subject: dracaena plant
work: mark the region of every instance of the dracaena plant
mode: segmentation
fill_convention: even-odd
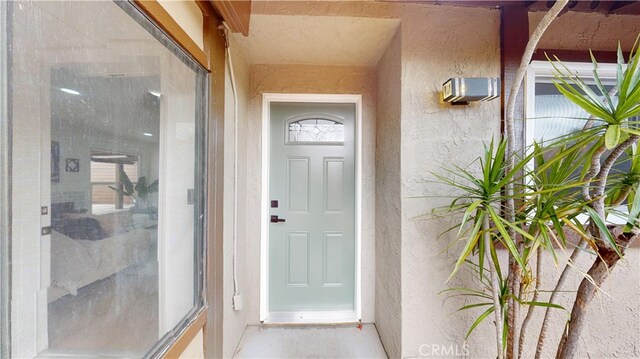
[[[535,358],[541,357],[549,321],[549,309],[561,308],[555,296],[561,291],[569,269],[573,268],[584,277],[577,290],[576,300],[570,312],[570,318],[559,342],[556,357],[561,358],[576,357],[578,341],[589,304],[606,279],[609,272],[624,255],[626,248],[639,234],[640,196],[640,158],[636,144],[640,135],[636,116],[640,116],[640,56],[635,43],[626,64],[619,46],[616,81],[612,90],[607,91],[598,73],[598,63],[592,55],[595,90],[558,60],[553,61],[556,88],[567,98],[589,114],[583,129],[546,143],[535,144],[521,158],[507,151],[509,136],[496,146],[491,142],[477,162],[476,171],[456,167],[446,170],[446,175],[435,175],[443,182],[453,187],[459,194],[445,210],[449,213],[459,212],[456,239],[463,243],[452,273],[452,277],[464,266],[472,268],[481,288],[455,288],[451,291],[471,291],[480,302],[467,304],[460,309],[467,310],[488,306],[471,326],[467,336],[484,320],[494,314],[498,357],[517,358],[522,356],[526,330],[536,307],[547,307],[536,346]],[[558,265],[557,251],[563,251],[569,258],[548,300],[542,303],[538,298],[543,255],[550,255]],[[614,226],[607,222],[607,215],[616,212],[627,201],[626,225]],[[574,261],[583,251],[595,254],[592,266],[587,270],[579,269]],[[511,263],[517,263],[517,287],[510,286],[500,270],[508,265],[511,276]],[[511,317],[510,306],[528,307],[524,320]],[[497,245],[507,249],[508,263],[500,263],[496,250]],[[613,166],[628,160],[629,171],[612,171]],[[509,201],[517,204],[510,215],[503,205]],[[568,240],[569,232],[579,239],[577,243]],[[516,336],[508,335],[507,331],[521,333]]]

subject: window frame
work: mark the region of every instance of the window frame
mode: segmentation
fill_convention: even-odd
[[[524,109],[524,117],[525,121],[524,128],[524,147],[526,154],[530,154],[532,150],[531,146],[534,140],[535,120],[535,93],[536,80],[539,78],[553,78],[553,65],[548,61],[535,60],[531,62],[525,78]],[[589,62],[562,62],[571,72],[576,73],[583,78],[593,79],[593,63]],[[617,71],[617,64],[613,63],[598,63],[598,74],[602,80],[611,80],[616,81]],[[618,224],[622,224],[626,223],[626,219],[616,214],[612,213],[607,218],[607,223]],[[581,215],[577,217],[584,223],[588,220],[587,216]],[[625,205],[618,208],[622,214],[627,210]],[[528,167],[533,169],[533,158],[529,163]]]
[[[126,172],[121,166],[124,165],[117,162],[101,162],[104,163],[113,163],[115,166],[114,173],[115,177],[113,182],[97,181],[93,181],[93,162],[100,163],[99,161],[93,161],[93,152],[102,151],[102,150],[95,148],[90,148],[92,153],[90,163],[90,173],[91,195],[92,203],[91,213],[93,213],[93,189],[94,185],[111,185],[117,188],[117,186],[121,186],[119,179],[121,171]],[[124,209],[123,205],[125,196],[120,193],[113,191],[114,201],[114,210],[116,211]],[[139,175],[141,166],[141,162],[142,160],[140,155],[132,155],[123,153],[122,155],[133,156],[137,157],[137,161],[135,161],[137,168],[136,172],[138,178],[133,179],[129,178],[134,186],[137,185],[137,182],[140,177]]]
[[[185,32],[180,28],[173,29],[165,24],[156,15],[148,13],[150,4],[141,4],[137,0],[119,1],[112,2],[125,12],[145,30],[196,74],[195,135],[195,155],[196,159],[194,181],[194,263],[194,303],[191,309],[175,327],[159,338],[143,357],[148,358],[163,357],[180,347],[189,332],[196,326],[203,327],[207,312],[206,291],[207,246],[208,190],[208,137],[207,124],[209,112],[210,74],[203,51],[196,46],[199,51],[193,50],[194,41],[184,39]],[[12,218],[11,187],[12,177],[11,173],[12,143],[10,75],[11,71],[11,59],[8,52],[12,39],[12,2],[0,2],[0,27],[4,29],[0,34],[0,94],[0,158],[0,314],[0,357],[11,357],[11,275],[11,222]],[[157,2],[152,0],[153,5],[160,6]]]
[[[525,133],[524,142],[525,149],[528,149],[533,142],[534,138],[533,136],[535,127],[534,121],[530,120],[535,118],[535,87],[537,78],[541,77],[548,78],[553,78],[553,65],[547,61],[536,60],[531,62],[525,78],[524,115],[525,120],[524,129]],[[565,66],[582,77],[593,78],[593,64],[590,62],[562,62]],[[610,63],[598,63],[598,73],[602,79],[616,79],[616,64]]]

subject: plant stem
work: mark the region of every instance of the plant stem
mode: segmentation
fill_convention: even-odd
[[[537,343],[535,355],[535,359],[540,359],[542,351],[545,341],[550,319],[550,307],[546,307],[545,313]],[[561,292],[561,289],[565,282],[569,272],[570,266],[566,264],[554,288],[548,301],[548,303],[554,303],[557,295]],[[574,249],[568,261],[575,262],[578,257],[582,253],[586,243],[585,239],[581,239]]]
[[[600,170],[600,162],[602,154],[606,151],[606,146],[603,141],[603,144],[596,150],[592,156],[588,173],[585,176],[584,181],[585,183],[582,189],[582,193],[585,201],[591,201],[592,199],[590,191],[591,185],[591,180],[597,175]],[[586,123],[583,128],[583,130],[587,130],[591,128],[597,118],[593,115],[591,115]],[[611,97],[617,95],[617,87],[613,87],[608,94]]]
[[[592,199],[590,191],[591,186],[591,182],[599,172],[601,167],[600,163],[602,155],[606,152],[606,145],[603,143],[594,153],[591,159],[589,171],[585,176],[584,181],[585,183],[582,189],[582,193],[585,201],[591,201]]]
[[[640,136],[636,135],[632,135],[621,143],[617,145],[605,161],[596,177],[594,193],[595,202],[593,204],[594,208],[604,221],[605,217],[604,209],[605,205],[603,196],[605,189],[609,173],[611,169],[619,157],[631,146],[636,142]]]
[[[484,216],[483,223],[483,238],[485,253],[480,255],[486,255],[489,264],[489,269],[494,310],[496,333],[497,357],[499,359],[503,359],[503,344],[502,339],[504,330],[503,325],[502,306],[499,298],[501,291],[497,276],[495,272],[496,268],[491,255],[491,246],[493,245],[490,236],[490,222],[488,216]]]
[[[631,186],[627,186],[627,187],[623,189],[618,197],[612,202],[611,206],[614,207],[620,206],[627,198],[629,195],[632,189],[632,187]]]
[[[536,275],[534,283],[534,288],[532,302],[537,302],[539,294],[538,290],[540,283],[542,263],[542,247],[538,247],[536,251]],[[519,346],[520,349],[518,353],[519,354],[518,358],[522,358],[522,349],[524,345],[526,329],[533,315],[536,305],[529,305],[529,307],[520,329]]]
[[[511,172],[515,165],[515,144],[514,115],[516,99],[525,75],[527,71],[534,51],[540,39],[548,27],[566,5],[569,0],[558,0],[544,16],[531,35],[527,44],[520,64],[513,81],[507,101],[505,113],[505,134],[507,141],[506,157],[507,157],[505,173]],[[507,338],[507,358],[518,358],[518,344],[514,339],[519,337],[519,326],[515,325],[519,313],[518,302],[511,298],[508,304],[508,320],[509,326]],[[511,294],[515,293],[519,290],[520,282],[520,272],[519,267],[513,256],[509,254],[509,272],[507,281]],[[514,183],[510,182],[506,185],[505,191],[506,197],[506,219],[511,222],[515,222],[515,212]],[[517,238],[515,229],[510,228],[509,231],[510,238]],[[518,248],[521,252],[522,243],[519,243]]]

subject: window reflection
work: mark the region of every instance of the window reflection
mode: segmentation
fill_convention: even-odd
[[[140,357],[157,348],[159,341],[202,305],[200,285],[202,249],[203,185],[202,171],[203,155],[204,86],[207,73],[177,49],[128,2],[19,2],[11,2],[11,80],[13,132],[13,203],[18,203],[20,210],[13,213],[12,262],[12,357]],[[188,201],[188,193],[194,194],[195,201]],[[40,230],[50,227],[50,235]]]

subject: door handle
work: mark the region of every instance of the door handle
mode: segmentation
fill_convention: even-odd
[[[270,218],[270,222],[273,223],[285,222],[286,220],[282,218],[282,219],[277,216],[279,215],[271,215]]]

